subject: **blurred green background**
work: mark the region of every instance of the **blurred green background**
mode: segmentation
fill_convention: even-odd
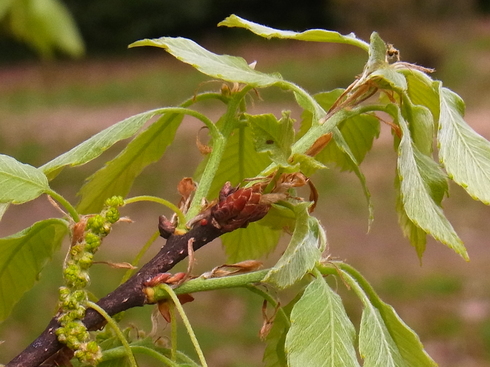
[[[366,58],[365,54],[348,46],[264,40],[237,29],[216,28],[216,24],[231,13],[277,28],[300,30],[316,27],[354,33],[367,40],[373,29],[400,50],[402,59],[436,69],[435,76],[462,96],[467,104],[466,122],[489,140],[490,91],[490,2],[485,1],[399,0],[266,1],[184,0],[144,0],[131,2],[118,0],[66,0],[60,14],[71,14],[83,44],[63,50],[63,45],[29,42],[24,33],[46,24],[38,20],[25,29],[16,23],[33,15],[35,19],[53,7],[53,0],[2,0],[0,7],[0,151],[32,165],[41,165],[107,126],[144,110],[176,104],[199,90],[220,89],[220,83],[200,83],[209,80],[193,69],[176,61],[162,50],[138,49],[127,50],[127,45],[135,40],[166,35],[190,37],[214,52],[243,56],[248,62],[257,61],[257,70],[279,73],[313,93],[349,85],[361,71]],[[472,262],[466,263],[441,244],[430,241],[422,264],[398,228],[393,183],[396,156],[392,148],[389,130],[386,126],[362,167],[372,192],[376,218],[371,231],[367,233],[367,210],[360,186],[355,175],[334,170],[323,171],[312,178],[321,195],[316,213],[326,227],[332,256],[347,261],[362,272],[380,294],[420,336],[427,350],[441,366],[483,367],[490,365],[490,209],[470,198],[457,186],[451,185],[451,197],[444,202],[445,211],[468,248]],[[261,322],[261,301],[254,295],[236,291],[196,294],[196,300],[185,307],[212,366],[259,366],[264,346],[257,337]],[[41,332],[55,310],[64,249],[43,272],[39,283],[20,301],[11,317],[0,326],[0,363],[6,363]],[[131,195],[152,194],[177,202],[176,184],[183,177],[192,175],[200,156],[194,142],[200,126],[190,119],[185,122],[163,160],[148,168],[136,182]],[[130,261],[156,228],[158,215],[168,213],[153,204],[137,204],[124,210],[136,223],[117,225],[96,257],[100,260]],[[33,202],[11,208],[0,223],[0,236],[12,234],[41,219],[60,215],[43,197]],[[123,145],[119,144],[96,161],[76,169],[67,169],[53,182],[54,188],[76,203],[76,193],[86,177],[117,153]],[[252,111],[280,113],[281,109],[293,109],[292,116],[299,120],[300,110],[291,106],[292,96],[277,90],[261,92],[262,102],[256,99],[251,106]],[[97,297],[103,296],[117,285],[124,272],[96,264],[92,273],[92,290]],[[218,241],[197,252],[196,275],[226,261]],[[124,324],[149,333],[152,307],[128,311]],[[353,319],[359,319],[360,303],[339,283],[338,288]],[[8,3],[27,6],[29,12],[8,13]],[[214,105],[205,105],[202,110],[216,118],[221,111]],[[193,353],[182,329],[181,347]],[[161,238],[151,249],[147,259],[165,242]],[[159,331],[165,341],[170,329],[161,324]],[[265,261],[272,262],[279,254],[273,254]],[[142,365],[152,366],[146,359]]]

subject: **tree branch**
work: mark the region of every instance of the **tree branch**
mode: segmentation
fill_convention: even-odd
[[[166,272],[188,256],[187,244],[190,239],[194,237],[194,252],[226,231],[213,225],[210,214],[204,225],[197,225],[187,233],[183,235],[171,235],[156,256],[143,266],[133,277],[97,302],[110,316],[131,308],[144,306],[148,302],[143,291],[144,283],[160,273]],[[39,366],[45,362],[44,366],[54,365],[58,352],[63,350],[64,358],[69,360],[71,356],[65,345],[59,342],[55,333],[56,329],[60,326],[55,315],[42,334],[23,351],[5,366],[8,367],[34,367]],[[83,322],[89,330],[97,330],[104,322],[103,317],[93,309],[87,309]]]
[[[157,255],[146,264],[133,277],[96,303],[111,316],[131,308],[143,306],[149,302],[144,292],[145,283],[157,275],[168,271],[179,262],[188,256],[188,241],[193,240],[193,250],[197,250],[214,239],[227,232],[246,227],[249,223],[259,220],[265,216],[270,208],[270,201],[262,202],[262,184],[256,184],[249,188],[232,187],[228,181],[220,191],[218,203],[201,214],[190,231],[183,235],[176,235],[174,226],[164,217],[160,218],[159,228],[161,235],[167,239],[166,245],[159,251]],[[36,367],[41,365],[46,366],[58,366],[71,358],[72,352],[59,342],[55,332],[60,325],[55,315],[41,335],[22,352],[5,366],[8,367]],[[96,310],[89,308],[86,312],[83,322],[88,330],[96,330],[103,326],[105,320]]]

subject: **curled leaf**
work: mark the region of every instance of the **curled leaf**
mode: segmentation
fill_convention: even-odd
[[[212,151],[212,147],[201,142],[200,138],[199,137],[199,132],[204,129],[207,129],[207,127],[203,126],[199,131],[197,135],[196,136],[196,145],[202,155],[207,155],[211,153]]]
[[[214,268],[209,272],[202,274],[202,277],[206,279],[213,278],[221,277],[254,271],[260,268],[263,263],[259,261],[255,260],[246,260],[233,264],[226,264],[218,266]]]
[[[305,153],[307,155],[313,157],[315,156],[321,151],[325,148],[332,138],[333,134],[330,132],[319,137],[313,144]]]

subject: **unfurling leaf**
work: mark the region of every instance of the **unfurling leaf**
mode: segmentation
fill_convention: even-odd
[[[315,264],[320,258],[321,253],[326,245],[326,239],[323,230],[319,225],[317,221],[312,220],[308,212],[308,208],[312,203],[303,202],[295,206],[296,221],[293,233],[289,244],[285,252],[273,268],[268,273],[264,280],[265,282],[269,282],[274,284],[280,288],[285,288],[293,284],[299,280],[309,271],[313,268]]]
[[[430,111],[433,117],[433,121],[437,121],[439,117],[440,104],[439,93],[437,92],[438,88],[438,83],[431,78],[425,73],[421,71],[411,68],[413,69],[401,69],[400,72],[404,74],[406,78],[408,87],[407,94],[413,104],[427,107]]]
[[[0,239],[0,321],[3,321],[10,313],[13,307],[19,300],[23,294],[33,286],[38,279],[40,273],[44,267],[51,258],[56,250],[58,250],[64,237],[68,230],[68,226],[66,221],[59,219],[50,219],[38,222],[26,229],[11,236]]]
[[[42,171],[30,165],[21,163],[15,159],[6,155],[0,154],[0,203],[8,203],[21,204],[33,200],[50,189],[47,177]]]
[[[405,100],[402,109],[402,114],[405,119],[410,122],[409,127],[412,140],[415,147],[423,154],[430,157],[433,151],[434,135],[434,120],[429,109],[423,106],[411,104],[409,100]]]
[[[464,103],[458,95],[446,88],[441,87],[439,90],[440,98],[440,107],[439,130],[437,136],[439,148],[439,157],[451,179],[464,188],[474,199],[479,200],[490,206],[490,142],[475,132],[471,127],[467,125],[463,118],[465,108]]]
[[[350,367],[360,367],[354,347],[355,337],[355,330],[345,311],[340,298],[328,285],[322,277],[318,277],[307,286],[303,294],[293,307],[290,317],[291,325],[286,337],[285,348],[289,367],[302,367],[306,366],[325,367],[341,366]]]

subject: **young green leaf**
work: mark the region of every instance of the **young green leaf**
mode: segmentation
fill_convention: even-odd
[[[434,133],[434,120],[430,111],[428,108],[420,105],[413,105],[408,98],[404,100],[401,111],[403,117],[408,121],[410,121],[409,128],[414,146],[423,154],[430,157],[433,151]]]
[[[0,203],[8,203],[21,204],[33,200],[50,189],[48,179],[42,171],[30,165],[21,163],[15,159],[6,155],[0,154],[0,187],[2,188],[0,192]]]
[[[202,73],[212,77],[232,82],[243,83],[256,88],[261,88],[270,86],[283,80],[279,74],[267,74],[254,70],[243,58],[226,55],[218,55],[207,50],[191,40],[184,38],[161,37],[157,39],[145,39],[132,43],[129,47],[151,46],[163,48],[169,53],[181,61],[191,65]]]
[[[403,367],[407,366],[400,353],[395,342],[391,336],[378,310],[369,303],[366,303],[361,320],[359,340],[359,346],[361,357],[365,360],[364,367]]]
[[[294,121],[290,117],[288,113],[283,112],[283,117],[278,121],[273,114],[253,115],[246,115],[246,119],[250,124],[254,134],[255,146],[257,152],[269,152],[272,160],[274,162],[280,166],[286,167],[290,165],[289,161],[288,161],[291,154],[291,147],[294,141],[294,130],[293,125]]]
[[[328,111],[331,107],[343,93],[344,89],[338,88],[330,91],[318,93],[312,96],[323,109]],[[304,110],[302,114],[302,118],[299,131],[296,138],[299,138],[306,134],[307,131],[314,125],[312,117],[312,113],[308,110]]]
[[[367,153],[372,147],[374,140],[379,137],[380,129],[380,125],[379,120],[373,115],[364,114],[351,117],[340,123],[338,127],[343,138],[348,146],[350,151],[358,164],[362,163]],[[333,163],[343,170],[352,170],[352,159],[337,146],[335,138],[316,156],[321,163]],[[343,89],[337,89],[333,91],[316,94],[314,97],[325,110],[328,110],[342,93]],[[311,112],[304,111],[300,129],[300,135],[303,135],[312,125]]]
[[[369,52],[369,58],[362,76],[361,75],[361,79],[366,77],[377,70],[385,68],[388,64],[386,59],[387,55],[387,46],[385,42],[381,38],[377,32],[373,32],[370,37]]]
[[[18,302],[22,295],[34,285],[44,267],[51,258],[54,252],[60,248],[63,238],[67,232],[67,222],[60,219],[50,219],[38,222],[26,229],[11,236],[0,239],[0,321],[3,321],[10,313],[14,305]]]
[[[235,15],[231,15],[217,25],[219,26],[236,27],[244,28],[258,35],[269,39],[273,38],[290,39],[305,41],[340,43],[352,45],[367,51],[369,47],[367,43],[360,39],[356,38],[355,34],[342,35],[337,32],[320,29],[314,29],[305,31],[300,33],[286,30],[278,30],[246,20]]]
[[[255,88],[263,88],[275,85],[287,90],[292,90],[299,105],[313,113],[315,121],[319,121],[326,113],[307,92],[295,84],[284,80],[279,74],[268,74],[257,71],[242,58],[228,55],[218,55],[207,50],[191,40],[184,38],[163,37],[158,39],[145,39],[133,43],[128,47],[151,46],[163,48],[168,52],[181,61],[191,65],[202,73],[214,78],[236,83],[242,83]]]
[[[397,191],[397,195],[396,208],[398,215],[398,221],[404,235],[404,236],[408,238],[411,244],[415,248],[420,261],[421,261],[426,248],[427,236],[426,232],[419,227],[414,224],[407,215],[404,208],[400,192],[400,182],[396,178],[395,185]]]
[[[403,207],[409,219],[416,225],[452,249],[466,260],[469,259],[464,245],[445,216],[440,205],[442,199],[447,191],[446,177],[434,161],[419,151],[414,145],[410,136],[410,131],[406,122],[398,111],[398,121],[402,131],[402,137],[398,149],[398,159],[397,166],[400,183],[400,190]]]
[[[365,177],[359,167],[365,156],[372,147],[374,139],[379,136],[380,128],[379,120],[375,116],[366,114],[357,114],[347,118],[331,130],[332,139],[315,157],[319,162],[324,164],[333,163],[342,169],[352,171],[356,174],[360,181],[368,204],[369,216],[369,224],[374,220],[374,209],[371,202],[371,195],[366,183]],[[329,110],[330,108],[343,92],[342,88],[331,91],[317,94],[314,97],[325,110]],[[305,111],[302,116],[302,120],[300,128],[299,134],[302,138],[313,126],[311,112]]]
[[[126,139],[132,136],[150,119],[154,116],[159,113],[159,110],[153,110],[144,112],[128,118],[113,125],[103,130],[77,146],[40,167],[43,172],[51,178],[55,177],[64,166],[77,166],[82,165],[96,158],[113,145],[120,140]]]
[[[221,239],[224,246],[228,261],[233,263],[249,259],[256,259],[266,255],[273,251],[278,243],[282,233],[282,230],[273,229],[269,227],[264,226],[257,222],[254,222],[249,224],[247,228],[243,229],[239,229],[221,236]]]
[[[324,367],[349,366],[358,367],[359,365],[354,347],[355,337],[355,330],[344,309],[341,299],[328,285],[322,277],[318,277],[307,286],[302,296],[293,308],[290,317],[291,325],[286,337],[285,346],[289,367],[302,367],[307,366]]]
[[[266,341],[266,345],[263,358],[264,367],[287,367],[287,362],[285,353],[284,346],[286,335],[289,329],[289,324],[281,318],[275,318],[271,329],[267,336]]]
[[[312,203],[304,202],[295,206],[296,220],[295,227],[289,244],[285,252],[273,268],[268,273],[264,280],[265,282],[269,282],[274,284],[280,288],[286,288],[302,278],[307,272],[311,270],[319,259],[322,251],[325,246],[324,238],[324,233],[319,232],[318,228],[314,222],[310,221],[310,216],[308,212],[308,208]]]
[[[56,0],[44,0],[42,4],[19,1],[12,1],[10,5],[10,9],[1,9],[4,14],[9,10],[8,17],[8,24],[10,30],[16,38],[25,42],[35,49],[42,56],[48,59],[55,55],[55,51],[59,50],[73,57],[78,57],[82,55],[84,51],[84,47],[82,38],[79,33],[75,22],[66,6],[62,1]]]
[[[396,92],[401,93],[405,92],[407,88],[407,82],[405,76],[401,73],[396,70],[389,64],[385,66],[377,69],[370,73],[368,79],[375,83],[378,88],[387,90],[391,90]]]
[[[230,181],[234,185],[240,184],[244,179],[256,177],[271,161],[267,154],[257,152],[254,148],[254,142],[251,128],[242,123],[238,128],[231,136],[228,140],[221,162],[215,176],[209,192],[209,199],[213,199],[217,197],[220,189],[222,188],[224,182]],[[207,163],[204,160],[203,164]]]
[[[291,160],[291,166],[296,166],[294,165],[299,164],[299,169],[305,176],[310,177],[317,171],[321,169],[326,169],[327,167],[322,163],[317,160],[313,157],[308,155],[299,153],[296,153],[291,156],[290,162]]]
[[[8,203],[0,203],[0,222],[3,217],[3,216],[9,207],[11,205]]]
[[[268,213],[260,222],[261,225],[269,227],[273,229],[278,229],[282,230],[287,229],[293,229],[295,222],[295,214],[293,210],[288,206],[288,207],[280,205],[280,203],[272,204],[271,208]]]
[[[345,264],[341,264],[342,279],[353,289],[364,305],[359,334],[359,349],[361,356],[365,361],[363,366],[368,367],[436,367],[437,365],[425,351],[421,342],[416,333],[403,322],[391,306],[383,302],[368,283],[356,270]]]
[[[404,73],[407,83],[407,89],[406,94],[414,105],[426,106],[430,111],[433,117],[433,125],[435,125],[435,121],[439,120],[440,101],[438,91],[438,82],[435,81],[423,72],[412,68],[408,69],[400,69],[400,73]]]
[[[100,211],[104,202],[107,198],[115,195],[119,195],[124,197],[128,194],[135,179],[145,167],[161,158],[169,144],[173,141],[176,131],[180,124],[183,118],[183,114],[166,114],[132,140],[120,154],[91,176],[87,181],[80,191],[81,199],[77,208],[80,213],[95,213]]]
[[[458,95],[446,88],[441,87],[439,90],[440,98],[440,107],[439,130],[437,136],[439,148],[439,157],[440,161],[444,166],[451,179],[464,188],[474,199],[479,200],[490,206],[490,142],[474,131],[471,127],[467,125],[463,118],[465,108],[464,103]]]
[[[334,144],[331,143],[326,146],[325,149],[316,156],[319,161],[323,163],[333,163],[343,170],[352,171],[354,161],[356,166],[360,165],[364,159],[367,153],[371,150],[374,140],[379,137],[380,129],[379,121],[375,116],[363,114],[351,118],[347,120],[340,125],[339,131],[335,131],[333,139]],[[341,141],[338,140],[341,135]]]

